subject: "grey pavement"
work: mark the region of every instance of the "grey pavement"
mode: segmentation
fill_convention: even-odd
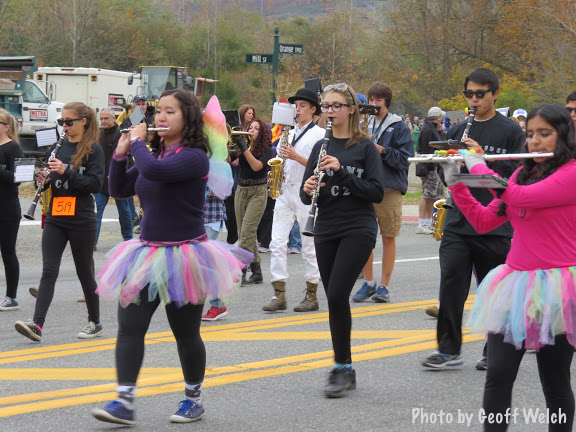
[[[207,352],[207,373],[202,397],[207,413],[205,419],[190,425],[171,425],[168,419],[183,397],[182,381],[176,349],[163,311],[159,309],[152,320],[136,400],[136,431],[176,431],[180,430],[249,432],[256,431],[481,431],[483,426],[479,420],[485,372],[477,371],[474,366],[482,351],[483,341],[477,337],[466,336],[463,352],[465,363],[461,368],[447,371],[434,371],[423,368],[420,363],[435,347],[435,320],[425,315],[422,308],[436,303],[439,282],[438,243],[429,236],[415,234],[415,222],[406,221],[397,242],[397,259],[391,284],[391,303],[382,305],[371,302],[353,303],[353,359],[358,379],[358,388],[342,399],[324,399],[322,391],[332,359],[325,295],[320,293],[320,311],[308,314],[296,314],[291,308],[302,299],[304,286],[303,261],[299,255],[289,255],[288,311],[276,314],[264,313],[261,308],[271,297],[269,254],[263,254],[262,264],[265,283],[240,289],[228,302],[229,315],[220,321],[204,324],[202,330]],[[24,222],[20,229],[18,247],[21,269],[19,292],[20,311],[0,313],[0,431],[20,432],[116,431],[116,426],[98,422],[90,416],[90,410],[113,398],[115,385],[114,348],[117,327],[115,302],[101,301],[102,338],[84,342],[75,337],[87,321],[85,305],[75,301],[81,293],[69,251],[65,252],[53,302],[48,315],[41,344],[33,343],[15,332],[14,321],[31,319],[35,300],[26,293],[29,286],[37,286],[41,271],[40,226]],[[513,404],[521,410],[544,409],[544,401],[538,379],[534,354],[526,354],[515,386]],[[97,271],[106,262],[106,253],[121,240],[115,206],[108,205],[95,262]],[[544,431],[547,426],[532,422],[526,425],[521,414],[509,431]],[[375,273],[378,278],[383,246],[378,242],[375,251]],[[404,206],[404,216],[417,216],[417,206]]]

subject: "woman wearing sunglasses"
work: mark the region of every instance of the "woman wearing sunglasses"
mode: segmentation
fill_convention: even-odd
[[[14,182],[15,158],[23,158],[23,153],[18,141],[17,135],[18,125],[13,116],[6,110],[0,108],[0,198],[3,208],[0,214],[0,245],[6,280],[6,296],[0,303],[0,311],[7,311],[20,309],[16,298],[19,279],[19,263],[16,253],[16,243],[21,217],[21,209],[18,194],[18,184]]]
[[[43,271],[39,287],[33,320],[29,322],[17,321],[15,325],[17,331],[33,341],[40,341],[47,313],[54,295],[54,290],[59,271],[62,255],[67,244],[69,243],[86,302],[88,313],[88,325],[78,334],[78,338],[85,339],[99,337],[103,331],[100,322],[99,299],[96,293],[96,284],[93,266],[93,251],[96,233],[96,224],[95,203],[92,194],[99,192],[103,181],[105,168],[103,151],[98,142],[98,126],[93,109],[80,102],[70,102],[63,107],[62,118],[57,121],[64,129],[66,136],[56,158],[48,161],[49,178],[46,180],[42,172],[38,177],[37,182],[51,188],[52,196],[45,222],[42,238]]]
[[[487,334],[488,352],[487,373],[484,391],[483,406],[486,415],[497,420],[493,423],[485,423],[484,431],[503,431],[507,429],[511,406],[513,385],[526,349],[536,350],[536,360],[548,412],[557,417],[550,417],[549,431],[571,431],[574,413],[574,399],[571,387],[570,368],[576,344],[576,191],[576,145],[572,119],[564,107],[546,104],[533,109],[527,117],[527,146],[529,152],[553,152],[554,158],[524,159],[522,166],[513,173],[504,192],[486,205],[473,196],[470,190],[455,177],[460,170],[457,164],[445,166],[445,177],[458,207],[479,233],[488,232],[509,221],[514,229],[513,240],[505,262],[488,273],[479,286],[470,319],[473,332]],[[499,175],[487,166],[483,157],[476,154],[464,156],[466,165],[472,174]]]
[[[319,270],[328,301],[330,327],[334,352],[335,365],[329,374],[328,383],[324,390],[325,397],[341,397],[356,387],[355,371],[352,367],[351,352],[351,317],[349,297],[357,278],[375,245],[378,228],[373,203],[382,201],[384,191],[384,182],[381,158],[372,142],[361,131],[359,125],[359,114],[354,90],[344,83],[327,86],[323,94],[321,107],[324,117],[333,124],[326,155],[319,161],[320,150],[323,140],[316,143],[310,155],[303,178],[301,197],[304,204],[311,205],[311,195],[318,181],[313,172],[317,165],[325,172],[317,203],[318,209],[314,230],[314,239]]]

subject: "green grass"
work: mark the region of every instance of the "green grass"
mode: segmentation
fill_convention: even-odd
[[[412,192],[408,191],[403,197],[403,204],[406,205],[415,205],[419,204],[421,199],[422,193],[421,191],[417,192]]]

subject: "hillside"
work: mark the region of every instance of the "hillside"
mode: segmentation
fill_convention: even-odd
[[[236,3],[248,10],[261,13],[265,17],[271,19],[284,19],[296,17],[312,18],[320,16],[326,15],[328,10],[341,9],[358,8],[370,11],[378,9],[387,9],[390,0],[226,0],[227,2]]]

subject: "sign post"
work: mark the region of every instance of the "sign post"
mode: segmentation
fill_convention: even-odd
[[[254,64],[272,64],[272,103],[276,102],[275,92],[276,94],[276,78],[278,71],[280,56],[284,54],[293,55],[303,55],[303,44],[280,44],[279,39],[279,28],[275,26],[274,35],[274,50],[272,54],[246,54],[246,62]]]

